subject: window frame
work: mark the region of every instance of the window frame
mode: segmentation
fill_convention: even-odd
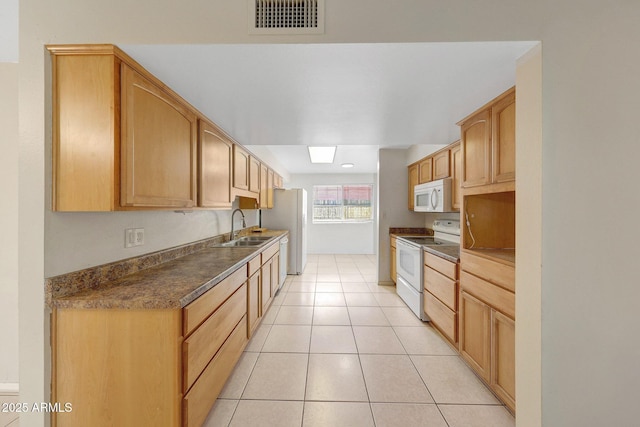
[[[354,183],[352,184],[314,184],[312,188],[311,207],[311,219],[313,224],[363,224],[374,222],[375,204],[374,184],[366,183]],[[369,218],[348,219],[344,217],[345,213],[344,208],[351,206],[359,206],[357,205],[344,205],[344,191],[345,187],[368,187],[370,196],[369,201],[370,214]],[[341,215],[340,219],[320,219],[315,217],[315,207],[325,206],[321,204],[316,204],[316,190],[320,187],[339,187],[340,195],[340,203],[327,206],[335,206],[341,208]]]

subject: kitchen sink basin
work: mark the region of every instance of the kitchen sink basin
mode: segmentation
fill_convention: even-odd
[[[271,239],[273,237],[263,236],[245,236],[237,239],[234,241],[247,242],[264,242]]]
[[[261,236],[244,236],[237,239],[215,245],[215,247],[254,247],[262,245],[273,237]]]
[[[263,244],[265,242],[257,241],[246,241],[234,240],[236,241],[232,241],[226,242],[218,245],[216,246],[225,247],[244,247],[259,246]]]

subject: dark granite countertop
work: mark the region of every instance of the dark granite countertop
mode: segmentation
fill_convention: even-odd
[[[213,287],[269,246],[270,241],[258,247],[209,247],[196,252],[120,278],[106,283],[95,289],[85,289],[69,295],[52,298],[52,306],[58,308],[113,309],[159,309],[182,308]],[[270,231],[262,234],[271,236],[274,240],[285,235],[288,231]]]
[[[460,256],[460,245],[444,246],[425,246],[427,245],[421,247],[426,251],[449,261],[455,263],[459,262]]]

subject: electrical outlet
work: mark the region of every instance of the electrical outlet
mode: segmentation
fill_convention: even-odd
[[[144,228],[138,228],[134,229],[125,229],[125,248],[129,248],[137,246],[141,246],[144,245],[144,239],[145,241],[144,232]]]
[[[144,245],[145,239],[145,235],[144,228],[136,228],[138,229],[134,229],[134,236],[135,246],[140,246]]]

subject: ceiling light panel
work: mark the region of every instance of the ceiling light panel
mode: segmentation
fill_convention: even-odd
[[[335,155],[336,150],[336,146],[325,146],[317,147],[309,146],[308,149],[311,163],[318,164],[329,164],[333,163]]]

